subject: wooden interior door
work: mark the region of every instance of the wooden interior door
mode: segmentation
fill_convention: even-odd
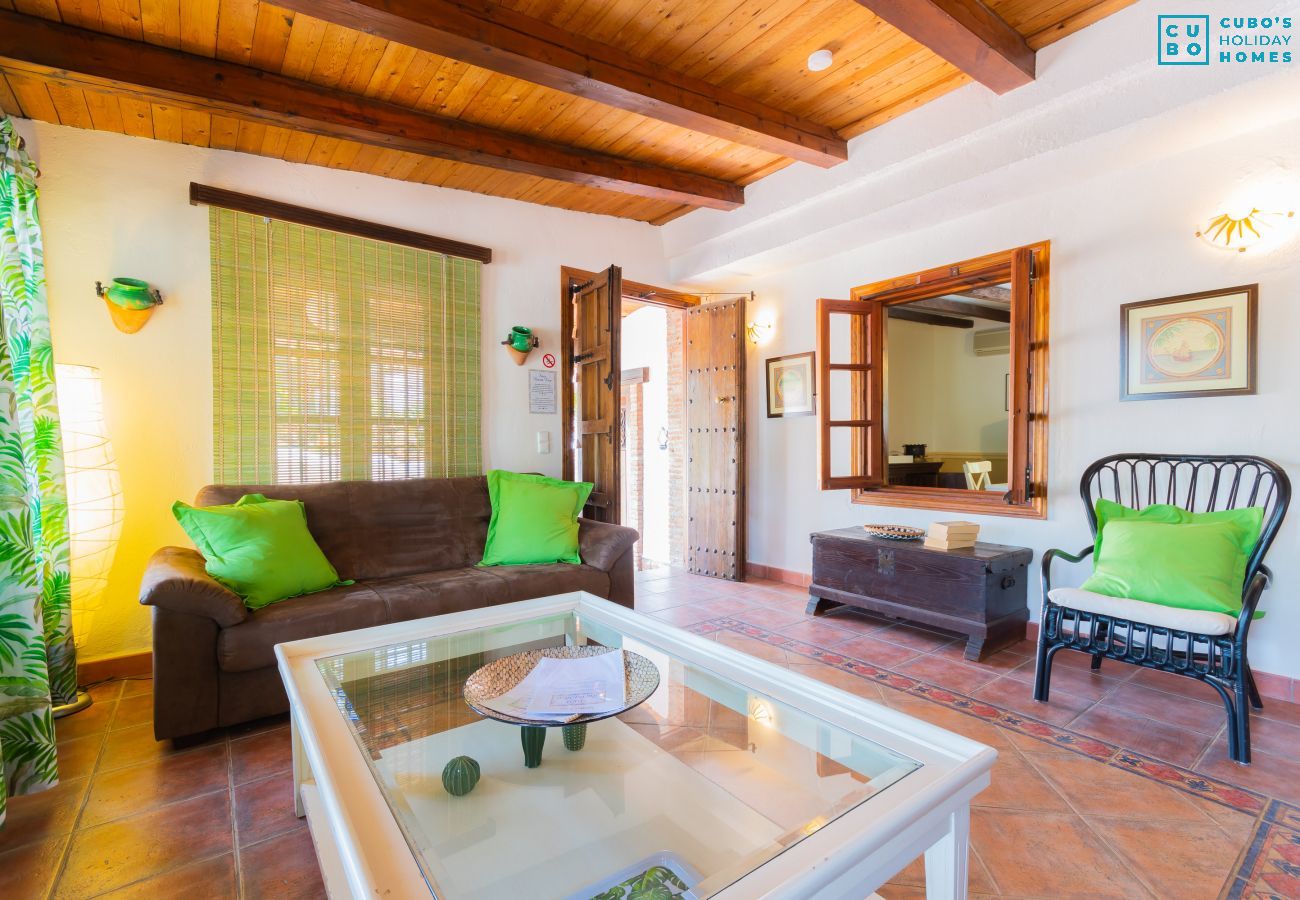
[[[593,482],[594,487],[584,512],[585,518],[617,524],[620,520],[620,484],[618,436],[620,395],[621,270],[615,265],[590,279],[570,286],[572,351],[569,361],[573,403],[571,412],[572,470],[565,475],[573,480]]]
[[[745,483],[744,400],[745,371],[743,298],[693,307],[686,312],[687,422],[687,480],[688,518],[686,564],[691,573],[741,581],[745,572]]]

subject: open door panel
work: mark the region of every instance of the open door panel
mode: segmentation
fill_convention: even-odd
[[[613,265],[588,281],[570,285],[572,353],[568,362],[573,391],[573,407],[571,411],[572,470],[565,475],[575,480],[592,482],[594,487],[584,512],[585,518],[617,524],[620,520],[620,485],[618,433],[620,378],[621,269]]]
[[[737,299],[690,308],[686,315],[688,528],[686,562],[689,572],[740,581],[744,579],[745,515],[744,392],[745,378],[744,329],[744,299]]]

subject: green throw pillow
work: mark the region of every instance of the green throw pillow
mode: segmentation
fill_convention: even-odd
[[[1136,510],[1105,500],[1097,501],[1098,532],[1094,556],[1094,573],[1081,587],[1087,591],[1181,608],[1218,612],[1235,616],[1240,612],[1246,565],[1261,533],[1264,509],[1256,507],[1195,514],[1171,505],[1159,504]]]
[[[198,508],[179,501],[172,506],[173,514],[205,558],[207,572],[216,580],[243,598],[247,608],[258,609],[283,599],[316,592],[344,583],[319,547],[308,529],[302,501],[272,500],[260,494],[248,494],[233,504]]]
[[[542,476],[493,470],[486,475],[492,512],[481,566],[520,565],[543,563],[580,563],[577,519],[593,488],[593,483],[563,481]]]

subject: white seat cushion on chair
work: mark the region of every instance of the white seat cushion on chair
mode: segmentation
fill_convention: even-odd
[[[1180,608],[1131,599],[1113,597],[1075,588],[1058,588],[1050,591],[1048,597],[1056,605],[1170,629],[1208,635],[1220,635],[1232,633],[1236,626],[1236,618],[1221,613]]]

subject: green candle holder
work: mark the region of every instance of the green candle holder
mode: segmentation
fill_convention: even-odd
[[[538,726],[522,726],[520,730],[521,742],[523,748],[525,768],[535,768],[540,766],[543,747],[545,743],[547,728]]]

